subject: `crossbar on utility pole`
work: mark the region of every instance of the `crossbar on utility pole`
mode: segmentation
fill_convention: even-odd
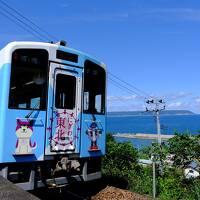
[[[156,116],[156,120],[157,136],[158,144],[161,145],[161,133],[160,118],[160,111],[165,109],[165,102],[161,99],[155,99],[151,98],[153,99],[148,99],[146,102],[147,105],[148,103],[148,107],[146,107],[146,111],[154,112]]]

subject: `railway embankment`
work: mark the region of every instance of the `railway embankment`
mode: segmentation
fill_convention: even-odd
[[[16,186],[12,183],[6,179],[1,176],[0,177],[0,199],[3,200],[24,200],[22,199],[27,200],[38,200],[40,199],[36,197],[29,193],[30,192],[25,191],[20,188]]]

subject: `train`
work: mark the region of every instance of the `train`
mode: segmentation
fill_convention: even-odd
[[[79,181],[88,181],[97,179],[101,177],[101,159],[105,154],[106,126],[106,68],[105,64],[85,53],[68,47],[65,41],[61,41],[56,43],[51,43],[27,41],[15,41],[8,44],[0,50],[0,156],[0,175],[17,185],[25,190],[33,190],[40,187],[55,187],[69,184],[70,180]]]

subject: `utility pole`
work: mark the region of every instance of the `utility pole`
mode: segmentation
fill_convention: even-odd
[[[155,200],[156,196],[156,175],[155,166],[155,162],[154,157],[152,161],[152,165],[153,171],[152,169],[153,173],[153,189],[152,187],[153,191],[153,197]]]
[[[164,103],[163,99],[155,99],[151,98],[146,101],[147,106],[146,107],[146,111],[149,112],[153,112],[155,114],[156,118],[157,137],[157,140],[158,144],[160,147],[161,149],[161,134],[160,117],[160,111],[165,109],[165,101]],[[152,162],[153,180],[152,184],[153,186],[152,188],[153,192],[153,197],[155,200],[156,196],[156,165],[157,155],[153,154],[152,157]],[[163,169],[161,161],[159,165],[160,166],[160,170],[162,173]]]
[[[158,144],[161,145],[161,135],[160,122],[160,114],[158,110],[156,112],[156,124],[157,130],[158,140]]]
[[[151,98],[146,101],[147,106],[146,107],[146,111],[149,112],[153,112],[155,114],[156,118],[156,122],[157,134],[158,144],[161,145],[161,133],[160,118],[160,111],[165,110],[165,101],[164,103],[163,99],[155,99]]]

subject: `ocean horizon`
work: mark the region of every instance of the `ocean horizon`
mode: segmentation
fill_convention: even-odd
[[[156,120],[154,116],[150,115],[129,115],[126,111],[125,114],[117,115],[110,115],[110,113],[107,117],[107,133],[115,134],[118,133],[134,133],[132,134],[141,133],[157,134],[156,124]],[[199,134],[200,128],[200,114],[186,114],[182,115],[161,115],[160,118],[161,130],[161,134],[174,134],[175,132],[182,133],[187,133],[192,135],[196,135]],[[136,148],[141,148],[141,146],[146,146],[151,144],[155,140],[136,139],[132,139],[116,138],[117,142],[131,141]]]

